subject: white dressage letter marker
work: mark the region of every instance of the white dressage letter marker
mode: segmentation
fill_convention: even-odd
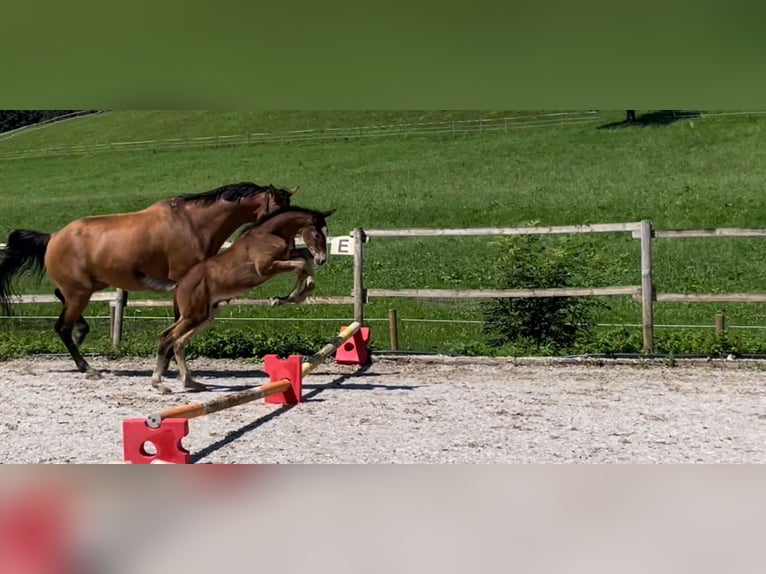
[[[330,251],[332,255],[347,255],[352,256],[354,252],[354,238],[351,236],[338,236],[330,239],[331,246]]]

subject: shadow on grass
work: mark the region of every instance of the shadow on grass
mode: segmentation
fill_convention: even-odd
[[[701,117],[702,112],[698,111],[678,110],[660,110],[636,116],[634,120],[625,119],[619,122],[615,122],[598,127],[597,129],[621,129],[635,127],[662,126],[683,120]]]

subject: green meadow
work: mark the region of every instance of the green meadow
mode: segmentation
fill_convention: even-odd
[[[331,235],[345,235],[355,227],[374,229],[421,227],[445,228],[591,224],[651,220],[656,229],[731,227],[766,227],[766,114],[707,115],[666,121],[639,110],[644,123],[623,127],[624,111],[601,112],[595,122],[426,135],[329,139],[318,141],[164,150],[121,150],[0,160],[0,243],[17,228],[51,232],[82,216],[139,210],[160,199],[181,193],[202,192],[238,180],[300,187],[293,203],[316,209],[338,209],[329,221]],[[533,116],[534,112],[429,111],[409,112],[248,112],[140,111],[103,113],[0,139],[0,154],[80,145],[238,134]],[[367,288],[498,288],[501,274],[492,237],[464,238],[375,239],[365,246],[365,280]],[[654,245],[654,281],[660,293],[765,292],[764,239],[712,239],[655,240]],[[388,349],[387,310],[396,308],[400,318],[400,349],[457,353],[488,352],[482,343],[480,306],[477,301],[374,299],[365,309],[377,349]],[[275,308],[226,307],[200,340],[225,339],[225,333],[249,332],[278,343],[292,336],[319,342],[353,317],[351,306],[296,306]],[[761,304],[655,304],[656,334],[696,332],[689,325],[713,325],[715,313],[724,312],[731,328],[766,326],[766,308]],[[21,352],[65,352],[51,328],[59,305],[17,306],[21,319],[0,318],[0,355]],[[627,234],[600,234],[582,238],[592,256],[598,286],[640,285],[639,243]],[[159,332],[172,321],[170,308],[127,309],[125,349],[142,354],[150,352]],[[318,273],[317,296],[350,295],[352,287],[352,258],[335,256]],[[640,323],[641,306],[627,297],[613,297],[599,318],[603,331]],[[82,349],[86,352],[108,352],[107,305],[92,303],[86,313],[93,328]],[[283,276],[246,296],[264,297],[288,291],[293,278]],[[51,293],[51,284],[23,281],[20,287],[24,293]],[[760,350],[762,330],[742,330],[750,350]],[[626,327],[628,333],[641,336],[638,327]],[[131,297],[161,297],[143,292]]]

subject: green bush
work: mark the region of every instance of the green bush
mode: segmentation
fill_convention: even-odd
[[[492,346],[499,347],[510,345],[522,349],[533,349],[538,354],[556,354],[571,348],[581,339],[587,336],[595,322],[596,312],[607,307],[603,300],[585,297],[552,297],[542,298],[494,299],[482,306],[485,323],[483,331]],[[598,280],[599,257],[588,241],[579,236],[550,237],[535,235],[503,237],[490,245],[498,251],[497,264],[500,271],[501,289],[557,288],[596,285]]]

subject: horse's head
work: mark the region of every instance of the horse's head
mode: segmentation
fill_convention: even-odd
[[[319,212],[313,215],[307,224],[300,230],[300,234],[304,242],[314,258],[314,262],[317,266],[321,266],[326,262],[328,249],[327,248],[327,228],[326,219],[333,214],[336,210],[331,210],[327,212]]]
[[[239,203],[238,212],[241,217],[246,217],[245,221],[252,223],[258,223],[265,218],[278,212],[290,207],[291,203],[291,199],[297,188],[289,189],[281,189],[270,184],[259,189],[257,193],[251,193],[248,187],[248,193],[244,193],[234,199]]]
[[[285,189],[277,188],[270,184],[263,194],[264,198],[261,211],[257,209],[254,213],[254,220],[257,221],[262,218],[280,210],[290,207],[292,197],[298,188]]]

